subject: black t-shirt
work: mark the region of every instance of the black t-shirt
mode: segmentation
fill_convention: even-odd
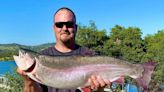
[[[41,52],[42,55],[54,56],[59,55],[57,56],[62,55],[92,55],[90,56],[95,55],[95,52],[92,51],[85,47],[82,47],[78,45],[76,45],[75,50],[74,50],[70,52],[63,53],[59,51],[54,47],[50,47],[42,51]],[[50,87],[44,86],[46,85],[41,85],[43,89],[43,92],[80,92],[80,90],[76,89],[61,89]]]

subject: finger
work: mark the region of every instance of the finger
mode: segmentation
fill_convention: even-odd
[[[17,73],[21,74],[22,76],[22,72],[18,67],[17,69]]]
[[[111,82],[109,80],[105,79],[104,80],[105,84],[107,85],[111,85]]]
[[[96,76],[92,76],[91,79],[92,80],[95,87],[99,87],[99,83]]]
[[[91,76],[91,80],[93,83],[93,88],[96,89],[99,87],[99,83],[96,76],[92,75],[94,76]]]
[[[95,86],[91,78],[89,78],[88,81],[90,85],[91,89],[94,89]]]
[[[20,68],[17,68],[17,72],[21,75],[27,75],[24,71],[19,69]]]
[[[26,82],[27,83],[28,81],[32,81],[31,80],[24,71],[19,69],[20,68],[17,68],[17,72],[21,75],[25,83]]]
[[[96,80],[97,79],[95,75],[92,75],[91,78],[92,80]]]
[[[97,80],[101,87],[104,87],[106,83],[105,82],[102,78],[103,77],[97,76]]]

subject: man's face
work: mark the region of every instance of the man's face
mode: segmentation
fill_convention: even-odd
[[[54,29],[56,38],[56,41],[67,42],[73,40],[74,40],[77,29],[77,27],[75,23],[75,20],[73,15],[70,11],[66,10],[61,10],[58,12],[57,13],[55,17]]]

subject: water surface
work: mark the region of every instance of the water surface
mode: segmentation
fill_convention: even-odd
[[[14,61],[0,61],[0,75],[2,75],[8,72],[11,72],[12,73],[16,67],[16,65]]]

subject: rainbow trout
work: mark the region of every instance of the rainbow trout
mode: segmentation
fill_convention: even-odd
[[[148,90],[148,85],[151,79],[151,75],[153,71],[155,66],[155,62],[147,62],[143,64],[133,64],[126,61],[114,58],[107,56],[77,56],[79,55],[71,56],[48,56],[42,55],[32,51],[24,49],[20,49],[19,52],[19,56],[13,56],[17,65],[20,69],[25,71],[30,78],[42,84],[53,87],[58,88],[73,88],[89,86],[88,79],[92,75],[98,75],[105,79],[107,79],[111,81],[111,82],[118,81],[121,77],[128,76],[136,80],[138,85],[144,89],[144,90]]]

